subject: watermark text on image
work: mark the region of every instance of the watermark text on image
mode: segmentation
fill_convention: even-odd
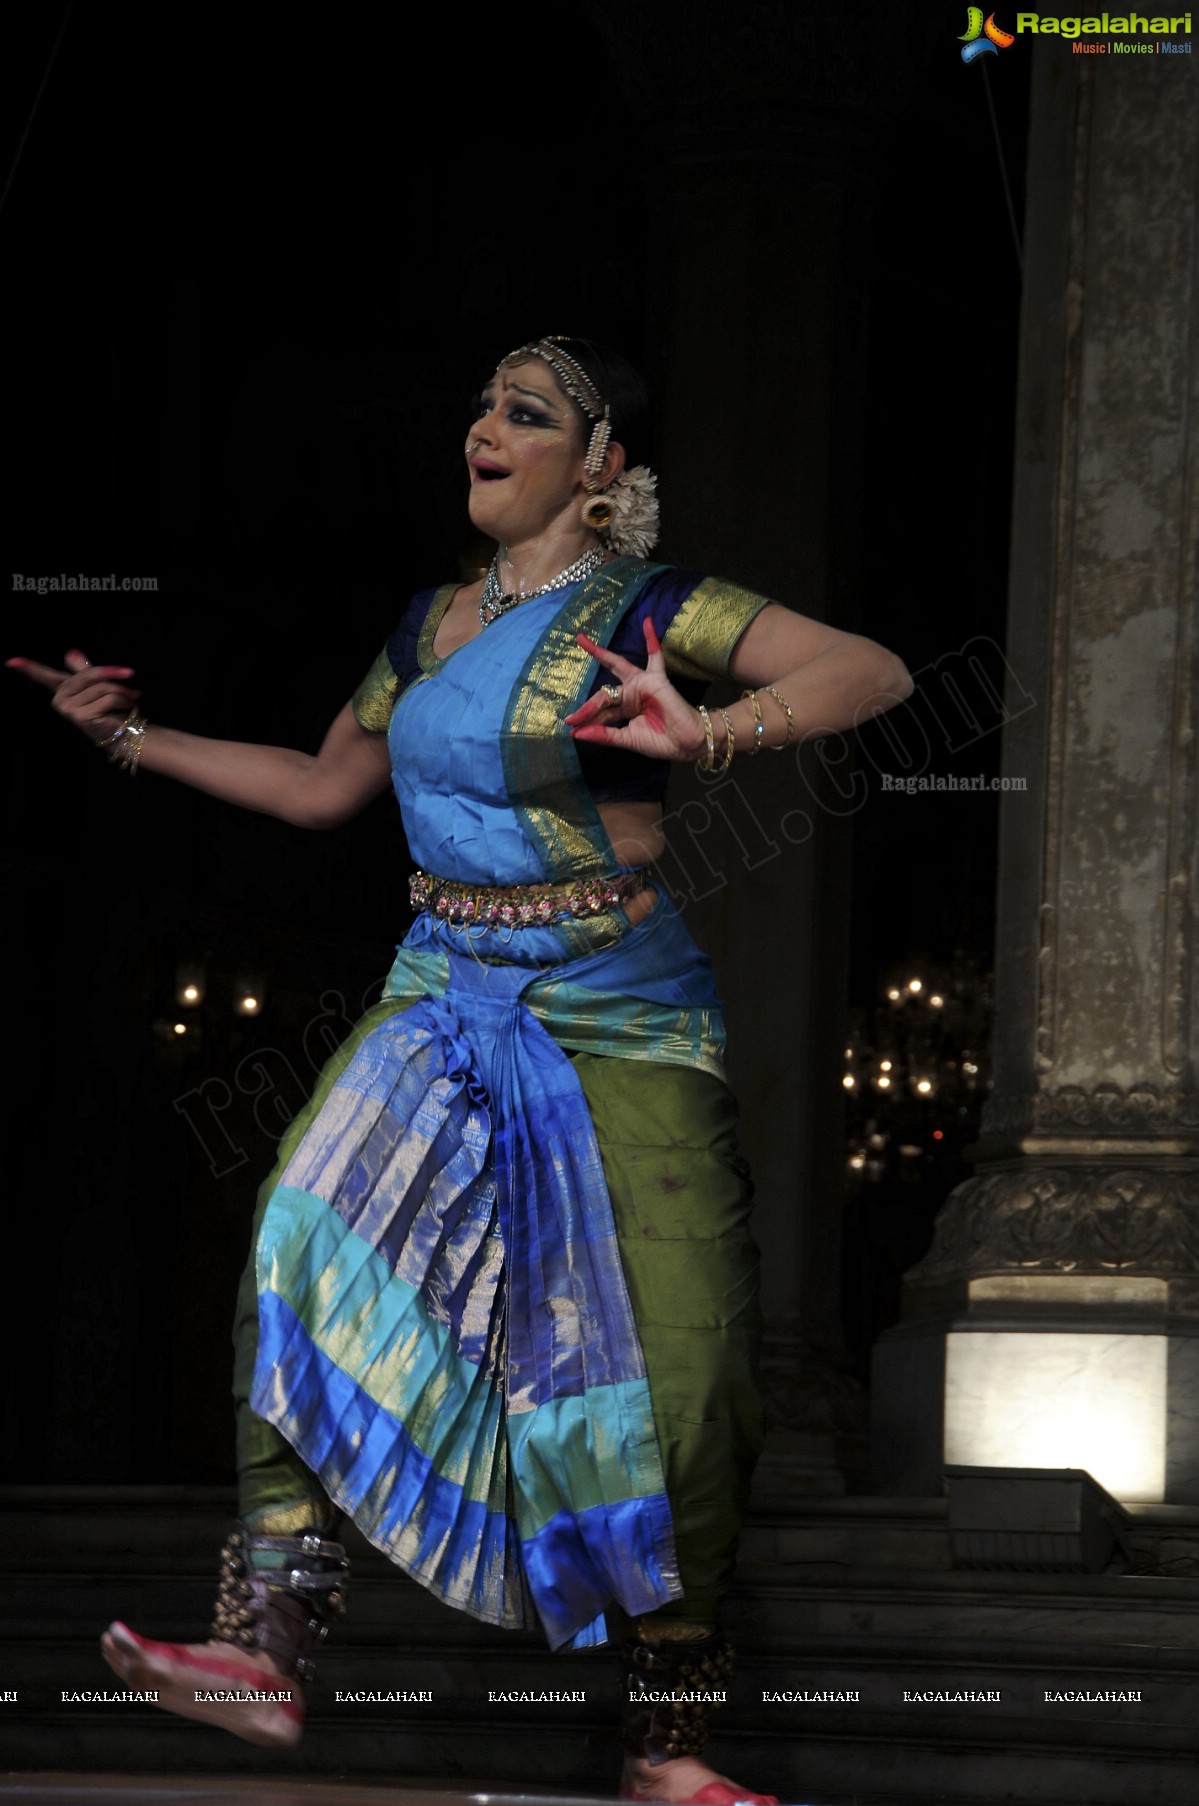
[[[12,573],[12,590],[16,593],[28,593],[43,596],[49,593],[108,592],[157,592],[159,585],[157,576],[118,576],[114,573],[99,574],[60,573],[56,575],[31,575]]]

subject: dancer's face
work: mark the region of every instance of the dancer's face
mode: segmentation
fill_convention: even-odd
[[[482,393],[481,411],[467,434],[466,454],[470,478],[469,517],[478,529],[503,544],[522,543],[563,522],[574,525],[584,493],[585,424],[579,408],[563,393],[549,364],[535,357],[522,364],[497,371]]]

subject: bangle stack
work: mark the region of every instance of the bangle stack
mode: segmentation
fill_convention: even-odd
[[[733,760],[735,740],[734,726],[726,710],[720,706],[716,711],[722,718],[726,733],[726,742],[721,762],[717,760],[711,715],[705,706],[697,705],[704,729],[706,745],[705,752],[697,762],[697,769],[705,774],[721,776],[727,770]],[[759,694],[756,690],[746,689],[741,692],[741,700],[750,703],[753,713],[753,737],[748,756],[753,757],[763,749],[765,729]],[[786,736],[783,744],[771,748],[776,752],[781,752],[792,743],[794,736],[794,718],[791,706],[773,684],[762,687],[783,712],[786,720]]]
[[[111,735],[95,744],[107,751],[111,761],[123,767],[132,776],[136,775],[146,731],[148,724],[135,706]]]

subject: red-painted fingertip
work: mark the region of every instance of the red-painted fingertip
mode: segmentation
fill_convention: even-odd
[[[5,660],[6,667],[19,670],[24,668],[28,665],[29,661],[22,657],[13,656]]]
[[[661,648],[660,644],[652,618],[646,616],[643,625],[643,631],[648,651],[652,654],[657,653]]]

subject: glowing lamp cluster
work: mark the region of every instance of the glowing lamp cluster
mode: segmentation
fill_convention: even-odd
[[[195,958],[186,958],[180,961],[176,969],[174,990],[175,1002],[180,1011],[198,1011],[208,997],[207,973],[203,961]],[[261,976],[242,973],[233,983],[232,1010],[235,1015],[243,1017],[259,1016],[264,1006],[264,988]],[[173,1032],[177,1037],[189,1033],[186,1017],[173,1023]]]

